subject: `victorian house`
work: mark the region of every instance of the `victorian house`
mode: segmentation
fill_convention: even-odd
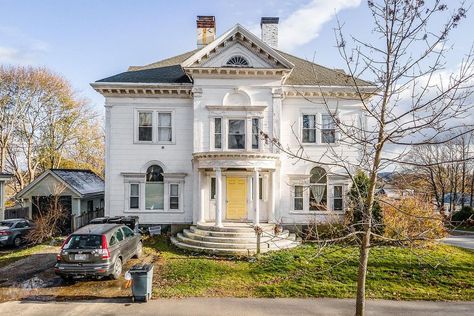
[[[317,162],[329,148],[344,153],[344,159],[358,159],[359,149],[338,142],[340,136],[333,119],[364,123],[363,105],[355,93],[354,80],[358,83],[359,89],[373,89],[370,83],[352,78],[339,70],[330,69],[278,50],[278,18],[261,18],[261,38],[237,24],[216,39],[215,17],[199,16],[197,20],[197,49],[144,66],[131,66],[127,71],[92,83],[93,88],[105,97],[106,129],[105,215],[138,215],[142,224],[195,225],[178,234],[172,241],[181,248],[236,253],[253,252],[253,226],[261,226],[267,234],[268,249],[272,249],[271,239],[279,236],[277,249],[296,245],[294,237],[286,231],[274,233],[275,223],[288,227],[307,224],[311,221],[323,221],[344,215],[344,196],[351,182],[343,170],[289,157],[261,135],[263,133],[278,141],[285,147],[297,150],[302,144],[306,155]]]

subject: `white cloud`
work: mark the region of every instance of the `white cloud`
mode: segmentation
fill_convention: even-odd
[[[43,54],[47,52],[49,48],[48,44],[43,41],[31,38],[16,28],[0,27],[0,40],[4,46],[0,46],[0,64],[20,64],[24,65],[31,64],[36,64]]]
[[[360,6],[361,0],[312,0],[311,2],[293,12],[287,17],[281,20],[279,31],[279,47],[283,50],[293,50],[298,47],[308,43],[317,37],[324,24],[329,21],[341,10]]]

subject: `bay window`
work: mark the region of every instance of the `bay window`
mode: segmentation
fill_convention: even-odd
[[[252,149],[258,149],[259,147],[259,129],[260,131],[259,123],[259,119],[257,118],[253,118],[252,121]]]

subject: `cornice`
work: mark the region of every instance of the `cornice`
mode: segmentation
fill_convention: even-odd
[[[135,83],[111,83],[101,82],[99,83],[92,83],[91,86],[105,97],[115,97],[119,96],[128,97],[168,97],[191,98],[191,95],[193,84],[157,84]]]

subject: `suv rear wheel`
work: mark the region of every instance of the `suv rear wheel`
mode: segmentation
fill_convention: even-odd
[[[112,276],[111,274],[112,279],[116,279],[115,280],[119,278],[121,274],[122,270],[122,260],[119,258],[117,258],[114,264],[113,271]]]
[[[18,236],[14,238],[13,243],[15,247],[20,247],[22,242],[20,237]]]

